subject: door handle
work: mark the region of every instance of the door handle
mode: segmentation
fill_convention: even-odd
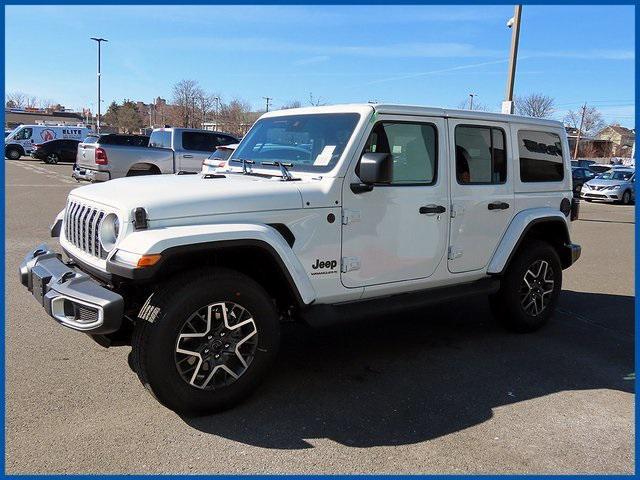
[[[183,154],[183,158],[193,158],[193,155],[189,154]]]
[[[422,214],[440,214],[444,213],[446,210],[445,206],[431,204],[429,205],[423,206],[419,208],[419,213]]]
[[[504,210],[509,208],[509,204],[504,202],[496,201],[497,202],[492,202],[488,204],[488,209],[491,210]]]

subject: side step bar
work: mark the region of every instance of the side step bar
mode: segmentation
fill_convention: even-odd
[[[450,286],[434,288],[414,292],[337,304],[323,304],[311,305],[301,312],[301,318],[313,327],[323,327],[354,320],[398,313],[403,311],[451,301],[459,298],[480,295],[486,295],[497,292],[500,286],[499,278],[490,277],[478,281]]]

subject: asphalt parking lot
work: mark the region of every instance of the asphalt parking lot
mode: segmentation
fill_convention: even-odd
[[[70,177],[71,165],[48,165],[25,159],[6,163],[6,473],[410,473],[634,473],[634,207],[582,203],[581,220],[574,224],[573,239],[583,247],[582,259],[565,274],[560,306],[551,324],[535,335],[509,335],[492,322],[486,300],[481,298],[343,328],[318,331],[288,324],[279,359],[269,378],[251,399],[235,409],[213,416],[187,419],[161,407],[142,387],[127,365],[128,348],[103,349],[84,335],[64,329],[48,318],[17,280],[17,267],[27,251],[42,242],[51,242],[48,229],[55,215],[63,208],[67,193],[77,185]]]

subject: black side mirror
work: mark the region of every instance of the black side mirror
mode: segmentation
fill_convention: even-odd
[[[358,184],[352,184],[351,188],[354,193],[360,193],[372,190],[375,184],[387,184],[391,183],[393,176],[393,165],[392,156],[388,153],[366,153],[362,155],[359,164],[359,171],[358,175],[362,183]]]

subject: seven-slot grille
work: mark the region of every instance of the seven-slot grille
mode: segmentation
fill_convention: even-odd
[[[106,259],[107,253],[101,246],[98,238],[99,226],[106,213],[96,208],[73,201],[69,201],[65,213],[64,224],[65,232],[65,236],[68,241],[85,252],[102,259]]]

